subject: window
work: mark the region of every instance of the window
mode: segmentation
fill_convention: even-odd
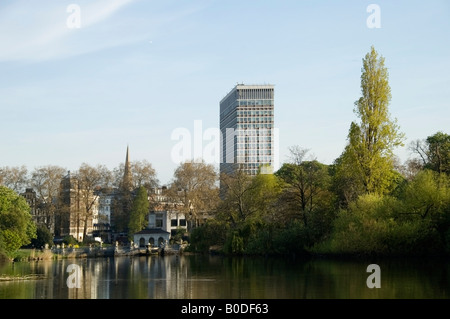
[[[186,219],[180,219],[180,226],[186,226]]]
[[[171,226],[174,227],[178,226],[178,220],[176,219],[172,219],[171,222]]]
[[[162,228],[163,226],[163,221],[160,219],[156,219],[155,227],[156,226],[158,228]]]

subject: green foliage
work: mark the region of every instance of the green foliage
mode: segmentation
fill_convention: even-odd
[[[310,229],[306,227],[301,223],[297,221],[293,221],[284,228],[274,235],[274,252],[278,254],[306,254],[308,247],[310,243]]]
[[[185,229],[183,228],[177,228],[175,234],[171,236],[170,241],[171,244],[178,243],[182,240],[185,234]]]
[[[131,208],[130,218],[128,226],[128,235],[131,240],[133,237],[134,233],[138,232],[145,228],[147,224],[147,218],[149,211],[150,204],[148,198],[147,189],[142,185],[138,190],[137,194],[133,201],[132,210]]]
[[[230,237],[231,237],[231,251],[229,251],[233,254],[240,254],[244,253],[244,241],[243,237],[239,235],[239,232],[235,231],[234,231]]]
[[[327,166],[315,160],[311,161],[301,161],[299,160],[295,163],[288,163],[283,165],[276,173],[284,183],[283,191],[280,198],[285,204],[286,213],[293,218],[300,218],[303,222],[305,226],[308,226],[310,220],[317,210],[322,210],[324,206],[330,205],[331,195],[328,190],[330,182],[329,170]]]
[[[249,238],[245,252],[246,254],[267,255],[276,255],[307,254],[307,248],[309,245],[309,237],[310,239],[309,229],[305,227],[303,223],[297,220],[295,220],[282,227],[276,227],[272,224],[268,224],[263,226]]]
[[[283,241],[283,246],[288,247],[296,252],[306,249],[329,235],[332,229],[336,197],[330,190],[331,182],[330,167],[315,160],[309,161],[303,161],[304,152],[297,151],[296,160],[292,163],[284,164],[276,173],[284,182],[283,191],[279,199],[279,209],[283,211],[285,216],[289,216],[285,223],[285,228],[276,232],[275,236],[280,235],[279,239],[288,238],[295,238],[295,243],[301,243],[301,245],[290,245],[288,240]],[[301,221],[304,227],[299,229],[298,224],[291,221]],[[282,247],[279,243],[277,246]]]
[[[113,227],[115,232],[120,233],[124,232],[128,232],[128,227],[130,222],[131,212],[133,201],[133,197],[131,192],[126,190],[120,189],[120,195],[114,198],[112,202],[112,211],[114,212],[115,220]]]
[[[269,254],[273,254],[275,249],[274,246],[274,235],[276,231],[271,223],[260,229],[254,234],[252,236],[249,240],[246,251],[250,254],[262,255]]]
[[[428,218],[436,219],[441,217],[450,201],[450,179],[444,174],[439,174],[430,170],[425,170],[418,173],[414,179],[407,185],[404,194],[405,203],[409,214],[415,214],[419,216],[423,219]]]
[[[18,233],[8,229],[7,229],[0,231],[0,242],[2,243],[1,247],[8,255],[18,250],[22,245],[22,241],[20,236]]]
[[[85,246],[99,247],[100,246],[100,242],[96,241],[94,237],[90,236],[87,236],[83,238],[82,245]]]
[[[413,180],[406,186],[403,196],[405,204],[405,213],[409,218],[418,220],[432,230],[436,232],[440,239],[439,245],[443,252],[450,252],[450,243],[449,239],[450,229],[450,178],[444,173],[440,173],[426,169],[417,174]]]
[[[13,253],[22,246],[29,244],[32,239],[36,237],[36,227],[32,219],[30,212],[30,208],[24,198],[18,195],[12,190],[3,186],[0,186],[0,248],[8,255]]]
[[[218,218],[225,221],[230,222],[231,228],[236,229],[241,229],[241,231],[246,227],[251,227],[250,225],[261,223],[266,219],[270,219],[276,209],[275,205],[281,190],[280,181],[274,174],[259,174],[253,177],[248,175],[243,170],[238,170],[233,176],[222,176],[222,180],[225,190],[225,197],[218,207]]]
[[[333,168],[333,175],[331,188],[337,197],[337,203],[339,207],[345,208],[351,202],[357,199],[360,195],[364,194],[365,190],[359,176],[354,172],[354,168],[352,162],[345,156],[348,155],[344,152],[341,156],[334,161]]]
[[[429,136],[426,140],[427,148],[426,152],[427,156],[427,162],[424,167],[433,170],[439,173],[443,173],[450,174],[450,135],[446,134],[442,132],[437,132],[435,135]]]
[[[336,218],[336,213],[334,208],[331,204],[334,197],[330,192],[329,194],[332,199],[326,199],[321,203],[321,207],[315,210],[314,214],[311,215],[307,230],[308,231],[307,236],[308,240],[306,244],[308,248],[314,245],[318,242],[322,241],[329,237],[332,232],[334,219]],[[329,205],[325,205],[328,203]]]
[[[38,248],[45,247],[45,243],[51,246],[53,243],[53,236],[47,227],[41,225],[37,227],[36,238],[32,239],[31,244],[34,247]]]
[[[226,235],[226,239],[224,245],[223,251],[228,254],[240,255],[246,253],[246,248],[249,238],[253,235],[255,230],[251,222],[247,221],[248,222],[243,222],[239,224],[239,227],[230,228]]]
[[[193,229],[190,234],[189,239],[190,245],[190,249],[194,251],[201,252],[208,252],[211,246],[223,246],[225,242],[227,231],[227,227],[226,223],[220,221],[215,219],[211,219],[201,226]]]
[[[65,245],[69,245],[74,246],[79,244],[79,243],[72,235],[68,235],[63,238],[63,242]]]
[[[341,164],[344,168],[340,170],[341,179],[347,179],[358,185],[352,187],[358,189],[362,188],[365,193],[387,194],[392,189],[393,173],[393,148],[403,145],[404,134],[400,133],[396,120],[391,120],[388,108],[391,98],[391,91],[388,82],[388,71],[384,64],[384,57],[379,57],[373,46],[370,51],[363,60],[363,65],[361,79],[361,98],[355,102],[355,113],[360,119],[360,123],[352,123],[349,131],[348,138],[349,143],[341,157]]]
[[[332,252],[336,254],[401,256],[402,255],[436,254],[443,251],[443,244],[431,220],[419,218],[414,215],[407,214],[408,208],[407,202],[385,195],[367,194],[361,196],[349,205],[348,209],[341,210],[334,224],[334,230],[330,240],[325,243],[319,244],[313,250],[317,252],[324,251]]]
[[[241,254],[248,253],[247,246],[249,242],[260,230],[265,224],[273,222],[277,220],[278,209],[277,205],[279,196],[282,190],[280,178],[273,174],[264,174],[260,173],[253,177],[248,175],[243,170],[237,170],[234,175],[228,176],[222,176],[222,181],[225,191],[225,197],[218,207],[218,218],[229,225],[229,229],[226,234],[223,248],[224,252],[232,254]]]

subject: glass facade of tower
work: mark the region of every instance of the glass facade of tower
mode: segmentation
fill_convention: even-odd
[[[270,173],[273,169],[274,159],[274,85],[250,85],[238,84],[224,97],[220,103],[220,128],[222,136],[221,147],[221,158],[220,169],[221,173],[231,173],[238,165],[242,168],[250,175],[256,175],[260,169]]]

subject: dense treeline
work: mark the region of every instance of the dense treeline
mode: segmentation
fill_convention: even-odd
[[[384,59],[372,48],[363,60],[361,80],[361,97],[356,101],[354,110],[360,121],[351,123],[346,148],[332,165],[325,165],[314,159],[306,160],[308,151],[297,146],[291,148],[291,161],[283,165],[274,175],[259,175],[252,179],[239,170],[232,176],[221,176],[225,196],[218,206],[216,218],[191,232],[191,245],[194,250],[206,251],[212,246],[224,253],[239,254],[318,254],[399,256],[404,255],[440,255],[450,253],[450,166],[450,135],[440,132],[410,144],[410,148],[416,156],[410,159],[403,165],[399,165],[393,150],[403,144],[405,137],[400,131],[395,119],[391,119],[388,109],[391,97],[387,69],[384,65]]]
[[[336,172],[338,164],[328,166],[313,160],[295,164],[285,164],[273,175],[259,175],[252,179],[239,171],[233,178],[233,191],[218,206],[216,218],[210,220],[202,226],[194,229],[191,235],[191,245],[194,250],[207,252],[212,245],[218,247],[219,251],[228,254],[309,254],[369,255],[399,256],[404,255],[440,255],[450,253],[450,180],[448,172],[439,172],[424,167],[408,178],[398,172],[392,190],[386,194],[366,193],[354,195],[355,199],[347,201],[340,188],[342,182]],[[450,156],[450,136],[447,135],[447,156]]]

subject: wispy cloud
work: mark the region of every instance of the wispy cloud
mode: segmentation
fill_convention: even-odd
[[[94,51],[106,45],[114,45],[110,42],[105,44],[98,40],[88,48],[84,46],[73,46],[67,45],[67,41],[78,36],[77,32],[89,37],[89,33],[85,30],[109,19],[116,13],[126,6],[136,1],[134,0],[119,0],[73,1],[80,7],[81,29],[72,29],[68,27],[67,20],[71,13],[66,11],[70,2],[41,1],[34,2],[19,0],[6,5],[0,5],[0,61],[40,61]],[[118,42],[127,40],[118,38]]]

